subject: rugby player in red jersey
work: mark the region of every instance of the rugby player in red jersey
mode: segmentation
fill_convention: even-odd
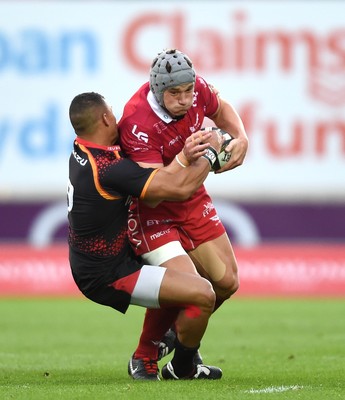
[[[217,127],[229,132],[233,138],[226,150],[232,154],[226,165],[217,172],[222,172],[235,168],[243,163],[248,148],[248,139],[242,121],[233,107],[219,96],[218,92],[201,77],[196,74],[191,61],[188,56],[176,49],[161,51],[153,61],[151,68],[149,81],[139,88],[125,106],[123,115],[119,122],[120,143],[127,156],[142,166],[158,168],[168,165],[181,150],[189,137],[202,128],[205,116],[211,119]],[[238,289],[239,283],[237,262],[227,233],[204,186],[201,186],[191,198],[181,203],[166,201],[162,202],[154,209],[147,206],[138,198],[133,200],[130,206],[129,221],[129,236],[134,252],[149,264],[161,265],[169,269],[200,274],[211,282],[216,294],[215,310]],[[154,358],[157,350],[155,348],[174,321],[174,314],[161,310],[147,310],[139,343],[133,357],[137,359],[148,356]],[[198,351],[195,363],[201,364],[202,360]],[[172,370],[174,366],[174,359],[167,366]]]

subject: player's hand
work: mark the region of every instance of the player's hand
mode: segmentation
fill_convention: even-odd
[[[211,131],[212,135],[210,139],[209,138],[209,143],[216,151],[218,154],[221,150],[221,148],[224,138],[223,140],[223,136],[219,133],[218,134],[218,130],[213,130]]]
[[[195,161],[206,153],[206,149],[211,146],[219,153],[223,140],[222,136],[215,130],[200,130],[194,133],[187,138],[183,152],[186,159],[190,164]]]
[[[226,151],[231,153],[230,160],[222,168],[214,173],[221,173],[235,168],[243,164],[247,152],[248,146],[248,137],[242,136],[232,140],[226,148]]]
[[[210,140],[214,141],[215,139],[212,137],[215,135],[211,132],[203,130],[205,131],[199,131],[195,132],[189,136],[186,140],[184,147],[182,151],[184,157],[188,164],[190,164],[205,154],[206,150],[210,145]]]

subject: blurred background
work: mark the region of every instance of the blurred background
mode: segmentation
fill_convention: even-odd
[[[151,61],[163,48],[176,47],[189,55],[198,73],[219,90],[222,97],[233,104],[243,119],[250,141],[250,148],[244,165],[225,174],[209,176],[206,183],[235,248],[241,271],[241,295],[345,296],[345,3],[340,1],[201,1],[184,0],[154,1],[31,1],[1,0],[0,8],[0,295],[68,295],[77,293],[70,275],[66,242],[67,224],[66,191],[68,175],[68,160],[74,136],[68,117],[68,108],[73,97],[81,92],[95,91],[105,95],[119,120],[125,103],[148,78]]]

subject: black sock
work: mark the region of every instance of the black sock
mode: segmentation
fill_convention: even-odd
[[[182,345],[176,337],[175,342],[175,350],[173,358],[171,362],[173,366],[175,374],[179,377],[184,377],[191,376],[195,370],[195,366],[193,360],[194,356],[199,348],[199,346],[193,348],[189,348]]]

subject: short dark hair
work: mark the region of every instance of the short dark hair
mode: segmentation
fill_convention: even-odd
[[[87,133],[93,126],[106,106],[105,98],[101,94],[94,92],[86,92],[75,96],[70,105],[69,110],[69,117],[72,125],[77,135],[83,135]]]

